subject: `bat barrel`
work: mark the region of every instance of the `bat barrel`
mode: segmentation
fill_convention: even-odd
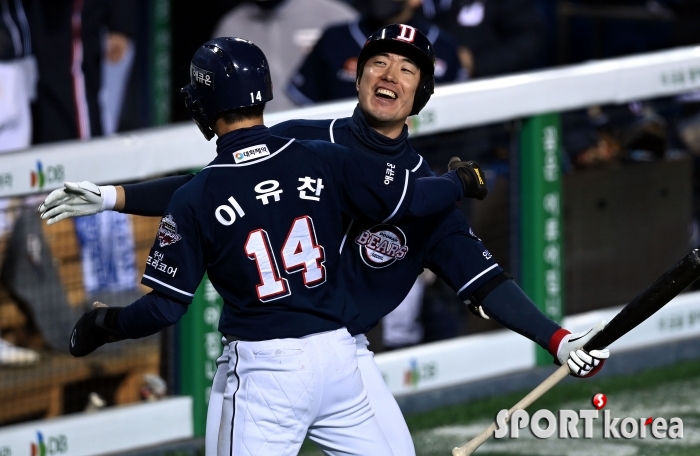
[[[643,322],[700,277],[700,253],[698,249],[694,249],[675,265],[645,289],[642,293],[637,296],[610,321],[604,330],[595,335],[584,347],[584,350],[601,349],[606,347]]]

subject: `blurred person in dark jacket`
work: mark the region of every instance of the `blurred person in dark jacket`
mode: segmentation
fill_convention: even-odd
[[[134,10],[132,0],[29,0],[27,4],[33,40],[33,47],[38,65],[39,80],[37,88],[37,99],[33,109],[34,125],[34,143],[41,143],[72,139],[87,139],[103,134],[98,94],[101,85],[104,33],[108,33],[106,54],[108,59],[116,59],[125,52],[127,37],[134,37],[134,22],[130,16]]]
[[[311,50],[325,29],[333,24],[349,22],[356,19],[358,13],[342,0],[246,0],[222,17],[215,28],[212,37],[231,36],[244,36],[261,48],[267,57],[270,64],[273,87],[282,89],[275,91],[275,97],[266,106],[266,112],[272,112],[294,108],[295,102],[287,96],[283,90],[287,82]]]
[[[460,63],[456,40],[438,27],[415,13],[423,0],[361,0],[356,3],[362,14],[359,20],[330,27],[326,29],[287,87],[287,95],[299,105],[305,105],[339,99],[357,97],[356,78],[357,58],[368,36],[377,29],[393,23],[404,24],[419,30],[425,34],[434,46],[436,55],[435,78],[437,84],[464,81],[467,75]]]
[[[423,0],[422,14],[448,32],[456,39],[460,46],[460,56],[462,64],[468,71],[470,77],[478,77],[493,76],[533,69],[542,55],[544,42],[543,21],[536,9],[533,0]]]
[[[35,95],[36,75],[36,64],[32,53],[30,29],[21,0],[0,0],[0,12],[2,16],[0,23],[0,152],[4,152],[28,147],[31,141],[32,127],[30,104]]]

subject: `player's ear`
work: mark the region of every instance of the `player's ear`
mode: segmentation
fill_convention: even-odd
[[[359,75],[356,79],[356,90],[359,94],[360,88],[360,77]]]

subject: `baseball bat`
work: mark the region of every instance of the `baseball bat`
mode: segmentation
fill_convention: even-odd
[[[700,249],[694,249],[632,300],[597,334],[584,346],[585,350],[603,349],[636,327],[655,313],[696,280],[700,277]],[[525,409],[569,374],[569,367],[565,364],[559,368],[539,385],[510,409],[506,418],[506,422],[516,410]],[[466,456],[470,455],[487,440],[491,437],[497,428],[495,421],[486,429],[463,446],[454,448],[452,452],[453,456]]]

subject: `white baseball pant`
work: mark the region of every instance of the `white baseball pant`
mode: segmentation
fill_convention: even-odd
[[[371,406],[375,413],[376,421],[389,443],[394,456],[415,456],[415,451],[410,433],[396,401],[383,380],[373,354],[368,348],[369,343],[364,335],[355,336],[357,351],[357,363]],[[229,346],[223,338],[224,347],[222,355],[217,360],[217,368],[208,405],[205,440],[205,456],[217,456],[217,449],[218,439],[229,358]]]
[[[371,455],[386,456],[392,454],[390,446],[377,423],[358,369],[355,342],[345,328],[295,339],[279,339],[257,342],[233,341],[228,344],[229,352],[228,368],[219,420],[217,456],[238,456],[297,455],[306,434],[328,455]]]

